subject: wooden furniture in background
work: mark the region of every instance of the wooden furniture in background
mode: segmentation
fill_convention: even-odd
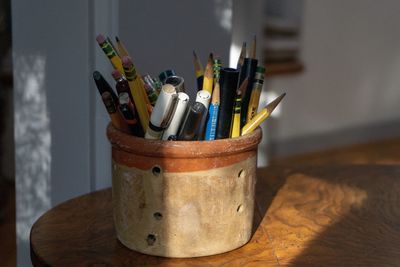
[[[285,62],[281,63],[265,63],[266,69],[266,70],[265,74],[267,78],[272,76],[284,74],[292,74],[301,73],[304,69],[304,67],[302,63],[298,62]]]

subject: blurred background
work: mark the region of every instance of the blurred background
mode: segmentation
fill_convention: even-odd
[[[100,70],[111,84],[111,65],[95,41],[98,32],[113,37],[118,35],[125,44],[141,74],[156,75],[166,69],[172,69],[185,78],[186,89],[194,93],[195,81],[191,50],[196,50],[204,65],[210,51],[220,56],[224,66],[236,66],[242,43],[250,44],[254,35],[258,36],[257,57],[267,68],[265,84],[261,98],[260,107],[283,92],[288,93],[279,108],[263,125],[264,138],[259,148],[259,167],[267,166],[271,159],[370,141],[400,136],[400,52],[400,37],[398,33],[400,2],[395,0],[374,1],[370,0],[337,1],[333,0],[254,0],[250,1],[224,0],[187,1],[181,0],[160,1],[96,0],[45,1],[38,5],[36,1],[20,0],[0,0],[0,6],[0,161],[0,233],[1,239],[0,266],[30,266],[29,249],[29,231],[35,220],[48,209],[70,198],[110,186],[111,182],[110,146],[104,133],[109,120],[91,77],[93,70]]]

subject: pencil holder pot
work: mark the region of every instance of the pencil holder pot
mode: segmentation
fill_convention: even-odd
[[[112,188],[115,231],[120,242],[130,249],[146,254],[169,257],[197,257],[217,254],[233,250],[246,244],[251,238],[253,218],[256,176],[257,148],[262,136],[260,127],[250,134],[238,138],[209,141],[173,141],[149,140],[128,135],[116,129],[110,124],[107,129],[108,138],[112,146]]]

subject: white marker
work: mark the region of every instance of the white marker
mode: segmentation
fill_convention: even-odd
[[[199,102],[203,104],[206,108],[208,110],[209,105],[211,97],[210,93],[208,91],[204,90],[199,90],[196,97],[196,102]]]
[[[171,120],[171,116],[172,116],[176,106],[177,95],[174,86],[168,84],[163,85],[159,96],[152,112],[149,122],[149,126],[146,132],[145,137],[147,139],[160,139],[164,130],[168,125]]]
[[[164,131],[162,139],[164,140],[168,140],[168,139],[171,135],[175,135],[178,133],[179,127],[180,127],[184,116],[186,112],[187,106],[189,101],[189,97],[186,93],[182,92],[178,92],[178,101],[176,109],[171,121],[167,129]]]

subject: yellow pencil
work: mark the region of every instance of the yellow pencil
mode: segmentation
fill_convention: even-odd
[[[144,131],[146,131],[149,124],[149,114],[146,100],[145,99],[143,93],[145,94],[144,86],[142,81],[136,72],[136,70],[130,58],[126,56],[122,58],[122,62],[124,69],[125,77],[127,78],[137,111],[139,116],[140,122]]]
[[[246,122],[249,122],[256,114],[258,109],[260,96],[262,89],[264,80],[265,68],[261,66],[257,66],[256,72],[250,98],[249,103],[247,114],[247,118]]]
[[[120,39],[116,36],[115,38],[117,43],[117,48],[119,52],[119,54],[121,58],[125,57],[129,57],[130,58],[129,54],[126,48]],[[141,79],[142,85],[141,87],[140,85],[140,89],[143,99],[145,100],[149,114],[152,110],[152,106],[150,101],[145,90],[144,83]],[[137,74],[137,75],[141,76],[138,74]]]
[[[107,41],[112,47],[116,53],[119,58],[120,56],[118,49],[114,46],[114,45],[111,39],[107,36],[106,39]]]
[[[212,96],[213,82],[213,54],[211,53],[208,59],[208,60],[204,74],[203,82],[203,86],[202,89],[208,91]]]
[[[246,78],[242,83],[239,89],[237,90],[235,99],[233,115],[232,116],[231,132],[230,137],[233,138],[238,137],[241,135],[240,131],[241,111],[241,104],[242,96],[244,93],[247,87],[248,83],[248,78]]]
[[[122,65],[121,59],[117,54],[113,47],[102,34],[99,34],[96,38],[96,40],[100,46],[111,62],[111,63],[115,69],[116,69],[122,73],[124,72]]]
[[[266,119],[267,119],[276,107],[281,101],[286,94],[285,92],[263,108],[260,112],[256,114],[254,118],[247,123],[242,129],[242,131],[241,135],[244,135],[250,133],[255,129]]]
[[[129,56],[129,54],[126,48],[119,38],[117,37],[119,36],[115,36],[118,51],[121,58],[124,56]]]

